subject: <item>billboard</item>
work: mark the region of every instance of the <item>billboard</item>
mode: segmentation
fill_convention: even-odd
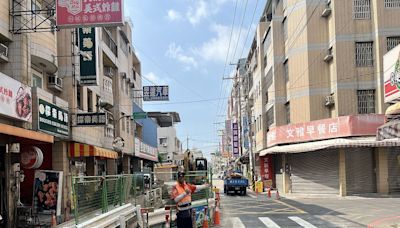
[[[93,27],[106,26],[116,26],[123,25],[123,0],[104,0],[98,1],[76,0],[56,0],[56,23],[58,27],[62,28],[81,27],[85,27],[89,26]]]
[[[385,92],[384,99],[385,103],[393,103],[399,100],[400,96],[400,45],[398,45],[386,54],[385,54],[383,58],[384,64],[383,62],[384,70],[384,94]]]
[[[169,87],[167,86],[143,86],[143,100],[146,101],[168,101],[169,99]]]
[[[63,184],[63,172],[61,171],[39,170],[35,170],[33,195],[33,204],[35,212],[42,214],[51,214],[54,210],[57,216],[61,215],[62,188]]]
[[[32,100],[31,87],[27,86],[16,80],[0,72],[0,114],[23,121],[32,122]]]
[[[78,28],[79,38],[79,49],[81,53],[80,58],[80,84],[84,86],[98,86],[98,64],[97,45],[98,43],[96,39],[96,29],[93,27],[89,27],[87,28]]]
[[[238,123],[232,123],[232,140],[233,156],[235,157],[239,157],[239,132]]]

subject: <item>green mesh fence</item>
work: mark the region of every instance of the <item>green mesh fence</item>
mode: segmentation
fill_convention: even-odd
[[[97,213],[105,213],[126,203],[136,203],[136,198],[144,193],[143,174],[128,174],[130,175],[125,175],[86,177],[73,177],[72,180],[73,185],[74,207],[75,222],[78,224],[80,220],[84,220],[89,219]]]

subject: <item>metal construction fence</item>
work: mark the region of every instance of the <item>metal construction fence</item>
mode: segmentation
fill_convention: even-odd
[[[113,209],[128,203],[136,204],[136,198],[139,196],[144,194],[144,179],[143,174],[140,173],[136,174],[119,175],[109,176],[86,176],[72,177],[73,188],[74,210],[75,223],[78,224],[80,219],[88,218],[92,215],[98,213],[105,213]]]

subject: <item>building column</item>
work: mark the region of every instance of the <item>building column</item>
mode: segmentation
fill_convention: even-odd
[[[339,154],[339,184],[340,186],[339,193],[341,197],[347,196],[347,192],[346,177],[346,161],[345,150],[342,148],[340,148],[338,152]]]
[[[123,173],[126,174],[130,174],[130,156],[124,156],[122,161],[123,169]]]
[[[289,165],[287,161],[287,154],[282,154],[282,158],[283,178],[283,192],[284,194],[291,193],[290,175]]]
[[[116,175],[117,173],[117,165],[116,160],[112,159],[107,159],[106,170],[106,174],[109,175]]]
[[[389,193],[389,184],[388,180],[389,176],[388,169],[388,149],[381,147],[377,148],[376,149],[375,157],[376,161],[376,171],[377,191],[378,193],[387,194]]]
[[[73,199],[68,195],[71,191],[72,193],[71,182],[71,175],[69,167],[69,159],[67,155],[68,153],[68,144],[69,143],[65,142],[60,141],[62,142],[55,142],[52,147],[52,164],[53,170],[58,171],[62,171],[63,173],[62,199],[62,212],[60,213],[64,214],[65,210],[69,211],[67,207],[68,203],[68,199]]]

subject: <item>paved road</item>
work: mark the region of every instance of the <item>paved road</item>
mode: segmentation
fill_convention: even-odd
[[[233,196],[221,194],[221,227],[228,228],[238,228],[249,227],[253,228],[264,227],[272,228],[287,227],[323,228],[338,227],[354,228],[361,227],[366,227],[369,225],[374,225],[371,227],[379,227],[400,228],[400,198],[370,198],[350,197],[344,198],[334,197],[316,199],[304,198],[288,199],[284,198],[277,200],[273,197],[268,199],[266,195],[256,195],[250,192],[245,196]],[[222,182],[217,180],[213,184],[222,189],[223,185]]]

